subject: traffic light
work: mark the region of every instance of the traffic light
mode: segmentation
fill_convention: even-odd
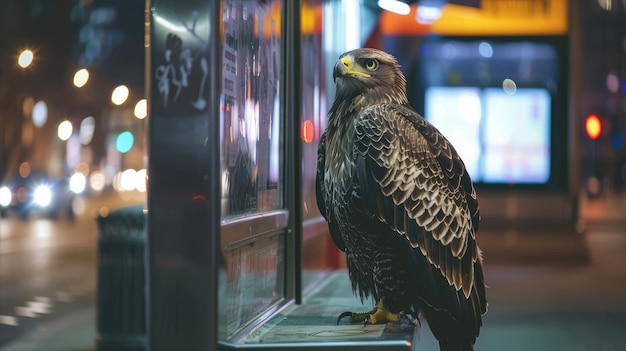
[[[590,139],[594,140],[598,139],[602,132],[602,123],[600,119],[597,115],[593,114],[591,114],[586,117],[585,124],[585,130]]]

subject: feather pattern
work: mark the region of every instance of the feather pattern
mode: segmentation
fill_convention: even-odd
[[[471,349],[478,335],[487,306],[482,268],[482,255],[475,241],[480,217],[476,193],[469,175],[456,150],[441,133],[408,105],[404,78],[395,59],[390,55],[374,49],[360,49],[344,54],[335,66],[337,93],[329,114],[328,126],[319,144],[316,194],[319,208],[329,225],[330,233],[336,245],[346,252],[348,270],[353,289],[362,299],[371,295],[377,300],[383,299],[391,311],[422,309],[442,349]]]

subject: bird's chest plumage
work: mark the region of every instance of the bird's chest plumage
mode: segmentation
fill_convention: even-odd
[[[366,194],[363,186],[373,179],[358,179],[369,175],[358,171],[365,161],[362,154],[357,149],[357,123],[363,123],[360,113],[367,109],[364,98],[356,98],[350,105],[336,110],[342,112],[335,115],[329,121],[325,136],[324,192],[325,208],[332,213],[329,217],[338,227],[345,249],[348,269],[353,288],[363,297],[372,294],[377,298],[386,285],[383,281],[403,269],[398,266],[397,253],[397,245],[393,240],[394,234],[386,223],[366,210],[364,199],[373,194]],[[398,289],[398,296],[403,296],[404,289]],[[395,278],[396,284],[403,284],[401,280]]]
[[[353,122],[337,124],[335,125],[330,124],[327,134],[326,150],[324,172],[324,183],[326,186],[326,194],[331,203],[336,205],[346,199],[346,196],[350,196],[355,183],[355,166],[353,156]]]
[[[327,206],[333,212],[347,249],[348,259],[356,259],[356,255],[363,256],[361,251],[372,251],[376,249],[383,234],[374,229],[373,225],[378,224],[379,220],[371,217],[366,213],[362,201],[362,190],[359,185],[360,181],[356,169],[357,155],[354,151],[354,119],[349,119],[348,123],[329,126],[326,144],[326,152],[325,177],[324,181],[326,194]]]

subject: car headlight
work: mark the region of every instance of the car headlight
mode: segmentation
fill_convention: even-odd
[[[51,204],[52,198],[52,193],[50,188],[49,187],[44,185],[40,185],[35,188],[34,195],[34,202],[41,207],[46,207]]]
[[[2,186],[1,188],[0,186],[0,206],[4,207],[8,207],[10,205],[12,198],[12,194],[10,189],[6,186]]]

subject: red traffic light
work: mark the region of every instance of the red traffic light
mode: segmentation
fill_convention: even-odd
[[[596,140],[601,135],[602,131],[602,123],[600,119],[597,115],[593,114],[589,114],[591,115],[588,115],[585,121],[585,130],[587,134],[592,140]]]

